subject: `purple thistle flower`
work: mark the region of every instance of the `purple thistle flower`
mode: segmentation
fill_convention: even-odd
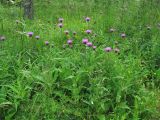
[[[89,47],[92,47],[93,46],[92,42],[89,42],[85,44]]]
[[[92,31],[90,30],[86,30],[87,35],[88,34],[92,33]]]
[[[83,39],[82,42],[83,44],[87,44],[88,43],[88,39]]]
[[[112,33],[116,31],[114,30],[116,29],[112,28],[108,31]]]
[[[91,18],[87,17],[84,19],[88,22],[91,20],[89,19]]]
[[[73,41],[72,40],[68,40],[67,43],[70,45],[72,45]]]
[[[0,41],[4,41],[6,38],[4,36],[0,36]]]
[[[70,31],[66,30],[63,32],[67,35],[70,33],[68,32]]]
[[[151,27],[149,26],[147,26],[147,30],[151,30]]]
[[[125,32],[124,34],[123,32],[121,35],[122,38],[125,38],[126,36]]]
[[[40,39],[40,36],[35,36],[35,37],[37,40]]]
[[[115,53],[119,53],[121,51],[117,48],[115,48],[114,51]]]
[[[74,31],[73,34],[74,35],[78,34]]]
[[[60,22],[58,25],[59,28],[62,28],[63,26],[62,22],[61,24]]]
[[[47,41],[45,41],[45,45],[49,45],[49,42]]]
[[[32,37],[34,33],[33,32],[29,32],[26,34],[30,37]]]
[[[93,46],[94,51],[97,47],[95,46]]]
[[[111,47],[107,47],[104,49],[106,52],[109,52],[113,49]]]
[[[59,18],[58,20],[61,24],[64,20],[63,18]]]

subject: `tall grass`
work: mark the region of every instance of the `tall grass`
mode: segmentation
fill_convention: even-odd
[[[43,1],[39,0],[34,0],[35,15],[35,19],[30,21],[23,19],[23,10],[18,6],[0,5],[0,35],[6,36],[6,40],[0,42],[0,114],[0,118],[8,120],[59,120],[148,120],[157,120],[160,118],[159,113],[159,100],[160,96],[158,95],[160,79],[160,62],[159,54],[160,46],[160,28],[157,27],[160,20],[160,8],[157,6],[160,4],[158,0],[98,0],[47,0]],[[96,51],[82,44],[83,38],[88,38],[93,44],[97,46]],[[113,52],[105,52],[104,48],[109,46],[113,48],[118,47],[120,50],[119,54]],[[64,17],[64,27],[61,29],[57,27],[59,17]],[[73,40],[73,47],[69,47],[67,43],[68,38]],[[93,32],[90,36],[84,32],[90,28]],[[30,31],[34,32],[33,37],[29,37],[25,34]],[[88,16],[92,20],[88,23],[83,19]],[[64,34],[64,30],[69,30],[69,36]],[[121,38],[121,33],[125,33],[127,38]],[[112,33],[108,31],[113,27],[116,31]],[[39,40],[34,39],[36,35],[40,36]],[[72,35],[73,31],[77,32],[76,36]],[[49,41],[49,45],[45,45],[45,41]],[[118,46],[114,43],[118,41]]]

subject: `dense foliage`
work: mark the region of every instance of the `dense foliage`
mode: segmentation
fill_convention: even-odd
[[[23,10],[21,5],[6,3],[0,4],[0,119],[13,120],[159,120],[160,105],[159,101],[160,97],[159,93],[160,81],[160,0],[34,0],[34,20],[23,19]],[[20,1],[11,1],[19,3]]]

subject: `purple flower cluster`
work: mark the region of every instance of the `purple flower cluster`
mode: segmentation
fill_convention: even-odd
[[[89,40],[89,39],[85,38],[83,39],[82,40],[82,45],[83,43],[86,47],[91,48],[94,50],[98,49],[97,48],[97,46],[96,46],[90,41]],[[118,46],[118,42],[116,40],[115,44],[115,48],[113,50],[111,47],[107,47],[103,49],[105,50],[103,51],[108,52],[114,51],[115,53],[119,53],[120,51]],[[73,48],[73,42],[72,38],[71,38],[66,41],[68,42],[62,46],[64,47],[62,48],[66,48],[67,43],[71,48],[72,46]],[[63,22],[64,20],[63,18],[59,18],[58,21],[59,21],[58,26],[60,28],[64,27],[63,26]],[[33,37],[34,33],[33,32],[29,32],[26,34],[30,37]],[[85,31],[85,33],[90,34],[92,33],[92,30],[88,29]],[[67,30],[64,31],[64,32],[67,36],[67,38],[71,37],[69,36],[68,36],[70,32]],[[121,38],[126,38],[126,34],[125,33],[121,33]],[[114,28],[110,28],[109,31],[111,33],[115,32],[115,29]],[[90,22],[91,19],[88,17],[85,18],[86,22]],[[46,46],[50,45],[49,41],[46,41],[44,42]],[[6,39],[5,38],[4,36],[0,36],[0,39],[1,41]],[[35,39],[38,39],[36,40],[40,39],[40,36],[36,35],[38,36],[35,36]],[[89,37],[88,35],[89,38],[91,37],[95,37],[98,35],[96,34],[92,34],[94,35]],[[71,33],[74,35],[74,37],[77,33],[75,31]],[[52,44],[51,45],[52,47]]]
[[[28,31],[27,36],[31,38],[32,36],[33,38],[34,33],[33,32],[29,32]],[[37,35],[36,34],[35,39],[39,40],[40,38],[41,37]]]
[[[106,52],[111,52],[112,50],[116,53],[119,53],[121,51],[117,48],[113,49],[111,47],[107,47],[103,50]]]
[[[63,27],[63,23],[64,19],[63,18],[59,18],[58,21],[59,21],[58,26],[60,28],[62,28]]]
[[[64,31],[65,35],[69,35],[69,31],[67,30]],[[74,30],[73,35],[75,36],[77,34]]]
[[[95,50],[97,47],[92,44],[94,43],[90,42],[89,41],[86,37],[85,39],[82,39],[82,44],[84,44],[88,47],[91,47]]]

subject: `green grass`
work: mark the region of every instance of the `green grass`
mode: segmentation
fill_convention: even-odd
[[[0,41],[0,119],[11,120],[159,120],[160,104],[159,86],[160,80],[160,27],[157,26],[160,21],[160,4],[159,0],[43,0],[35,0],[34,5],[35,11],[34,20],[29,20],[23,19],[23,9],[15,5],[0,4],[0,34],[6,37],[6,41]],[[88,38],[97,48],[94,50],[82,44],[83,38]],[[103,48],[108,47],[117,48],[116,41],[118,41],[119,54],[113,52],[105,52]],[[64,17],[64,27],[61,29],[57,27],[59,17]],[[73,46],[71,49],[67,44],[68,39],[73,39]],[[25,34],[30,31],[34,32],[34,36],[30,38]],[[87,24],[84,19],[85,16],[91,17],[91,21]],[[93,33],[89,36],[84,32],[88,29],[91,29]],[[126,39],[121,38],[121,33],[126,33]],[[117,30],[113,33],[109,32],[110,27]],[[67,37],[64,33],[65,30],[69,30],[69,35]],[[40,36],[39,40],[34,39],[36,35]],[[74,31],[78,32],[76,36],[71,33]],[[48,47],[43,43],[49,41]],[[147,29],[148,25],[152,29]],[[17,25],[16,20],[20,21]],[[95,33],[97,36],[93,37]],[[62,47],[66,44],[65,48]]]

